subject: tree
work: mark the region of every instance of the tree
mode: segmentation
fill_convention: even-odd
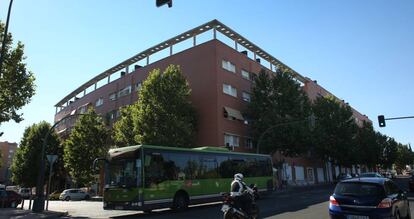
[[[395,163],[397,168],[397,169],[401,169],[401,170],[406,168],[406,165],[410,165],[414,163],[414,154],[412,151],[410,146],[408,145],[404,145],[400,143],[398,143],[397,150],[398,151]]]
[[[134,129],[134,124],[133,120],[135,116],[136,119],[137,113],[137,107],[134,105],[131,105],[121,108],[121,116],[119,120],[114,124],[113,129],[113,138],[114,142],[117,147],[122,147],[130,145],[135,145],[139,143],[135,140],[135,136],[137,135],[136,131],[137,131],[135,127]]]
[[[158,68],[151,71],[148,77],[144,82],[139,94],[139,100],[129,109],[133,109],[132,113],[134,138],[135,142],[146,144],[186,147],[190,147],[194,141],[197,126],[197,122],[196,112],[190,100],[191,90],[186,79],[182,74],[179,66],[169,65],[162,74]],[[118,136],[131,136],[129,132],[131,127],[125,126],[118,131],[124,133]],[[122,123],[129,124],[121,119]]]
[[[379,146],[381,151],[381,156],[382,154],[380,161],[381,165],[385,168],[391,168],[392,166],[395,162],[397,158],[398,152],[398,144],[394,139],[382,134],[378,132],[377,133],[377,142]]]
[[[72,130],[69,137],[64,144],[64,157],[65,165],[73,181],[79,185],[77,186],[87,185],[93,181],[93,173],[92,166],[94,159],[105,156],[109,148],[108,144],[109,136],[109,132],[102,121],[102,118],[97,115],[91,107],[86,114],[88,115],[80,115],[80,116]]]
[[[43,121],[39,123],[31,125],[25,129],[22,139],[13,159],[11,167],[12,179],[13,182],[23,187],[32,187],[36,186],[37,179],[39,172],[41,151],[44,138],[51,127],[49,123]],[[58,159],[53,167],[54,174],[53,178],[57,180],[64,178],[63,163],[63,149],[58,135],[53,130],[48,138],[45,150],[45,154],[54,154],[58,155]],[[45,158],[46,165],[46,169],[49,170],[49,165]],[[45,179],[48,179],[49,171],[47,171]]]
[[[313,104],[313,111],[317,119],[315,126],[313,137],[314,144],[313,144],[318,155],[324,160],[329,160],[334,161],[338,164],[348,166],[356,163],[356,157],[357,148],[355,142],[357,127],[354,121],[351,108],[346,104],[341,103],[331,96],[325,97],[318,97]]]
[[[12,48],[13,41],[11,33],[7,35],[7,43],[2,72],[0,72],[0,124],[7,121],[12,120],[18,123],[23,120],[22,115],[17,112],[19,110],[25,105],[30,102],[31,97],[35,94],[34,74],[26,69],[26,64],[23,62],[25,58],[24,53],[24,45],[20,42],[18,42],[15,48]],[[0,46],[3,41],[4,33],[4,24],[0,22]]]
[[[307,95],[300,86],[292,77],[288,70],[279,67],[276,74],[271,74],[262,69],[259,75],[254,79],[254,84],[251,90],[251,101],[248,105],[247,110],[247,116],[251,123],[251,131],[253,137],[257,143],[262,134],[266,132],[258,146],[261,152],[268,152],[272,153],[279,151],[288,156],[294,156],[302,153],[308,150],[307,144],[309,139],[309,127],[305,120],[310,114],[310,104]]]
[[[380,163],[380,158],[382,154],[381,148],[377,141],[377,137],[375,132],[373,129],[372,124],[364,121],[363,126],[358,128],[357,130],[356,141],[356,145],[358,149],[357,163],[361,164],[365,164],[369,167],[372,168],[376,167],[376,165]]]

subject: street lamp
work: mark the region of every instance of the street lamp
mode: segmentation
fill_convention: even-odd
[[[256,153],[259,154],[260,146],[260,144],[264,136],[268,133],[273,129],[277,127],[294,124],[297,123],[305,122],[305,121],[309,122],[309,123],[312,129],[315,125],[315,122],[316,118],[312,113],[311,115],[307,117],[308,118],[302,120],[292,121],[276,124],[268,128],[260,135],[256,149]]]
[[[2,46],[1,50],[0,63],[0,79],[2,76],[2,67],[4,60],[5,53],[7,40],[8,30],[8,28],[10,16],[13,0],[10,0],[8,11],[7,18],[5,26],[5,30],[4,32]]]
[[[39,173],[37,179],[36,194],[36,198],[34,199],[33,206],[33,212],[42,212],[44,211],[44,207],[45,201],[43,192],[45,168],[45,161],[44,159],[45,149],[47,142],[49,136],[52,131],[60,122],[72,117],[84,115],[88,115],[90,116],[92,114],[84,114],[80,113],[76,115],[74,110],[72,113],[64,117],[53,125],[48,131],[45,136],[43,140],[42,148],[40,157],[40,166]]]

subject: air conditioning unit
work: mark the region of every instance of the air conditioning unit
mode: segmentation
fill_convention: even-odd
[[[247,50],[243,50],[245,51],[241,51],[241,53],[247,56],[248,54]]]

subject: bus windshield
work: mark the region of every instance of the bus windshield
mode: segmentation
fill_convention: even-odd
[[[137,171],[140,167],[140,160],[128,159],[124,159],[120,158],[122,159],[116,159],[109,162],[108,171],[109,171],[107,184],[112,187],[135,187],[139,185],[140,179],[139,174],[138,176],[139,171]]]

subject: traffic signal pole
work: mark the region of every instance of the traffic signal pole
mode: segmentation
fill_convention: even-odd
[[[406,119],[413,119],[414,117],[414,116],[397,117],[389,118],[385,118],[384,115],[379,115],[378,118],[378,122],[380,127],[385,127],[386,125],[385,120],[391,120]]]

